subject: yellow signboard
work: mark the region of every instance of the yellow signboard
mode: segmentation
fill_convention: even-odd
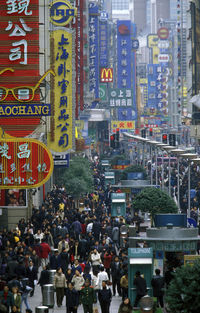
[[[199,260],[200,260],[200,255],[184,255],[184,265],[189,264],[189,265],[193,265],[194,263],[195,262]]]
[[[122,130],[126,130],[135,129],[135,121],[111,121],[111,127],[112,131],[113,131],[117,129]]]
[[[51,110],[52,114],[51,121],[51,130],[48,137],[48,146],[51,151],[55,153],[65,153],[70,151],[73,147],[73,115],[72,92],[72,33],[68,30],[56,30],[52,32],[51,39],[51,67],[54,71],[56,75],[53,79],[53,83],[51,87],[51,96],[52,106]]]
[[[158,47],[159,38],[158,35],[154,34],[150,34],[149,36],[148,34],[147,44],[149,48],[152,48],[152,54],[153,64],[158,64],[158,57],[160,53],[160,49]]]

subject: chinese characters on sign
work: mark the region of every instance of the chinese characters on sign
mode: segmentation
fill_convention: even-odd
[[[110,89],[109,92],[109,99],[110,107],[131,107],[132,105],[132,96],[133,98],[132,90],[130,89]]]
[[[53,122],[51,126],[52,133],[48,145],[51,150],[55,152],[65,152],[72,148],[72,85],[72,33],[68,31],[61,30],[57,30],[52,33],[52,49],[53,53],[52,60],[52,66],[56,74],[54,79],[53,96],[54,99],[53,104],[53,113],[54,111]]]
[[[53,160],[51,155],[44,144],[36,140],[30,139],[9,139],[5,140],[1,139],[0,146],[0,188],[6,189],[7,188],[32,188],[37,187],[45,183],[49,178],[53,170]]]
[[[20,86],[35,86],[39,79],[39,0],[0,0],[0,23],[1,35],[0,58],[1,69],[0,70],[0,96],[5,95],[5,88],[9,89],[6,97],[2,100],[5,104],[9,103],[9,105],[16,103],[16,100],[21,99],[28,99],[28,101],[40,102],[39,87],[32,97],[32,88],[24,88]],[[7,119],[1,118],[1,126],[4,130],[4,131],[13,136],[22,137],[26,136],[32,132],[40,122],[40,117],[34,117],[19,119],[17,115],[12,118]]]
[[[108,38],[108,29],[107,20],[103,21],[100,21],[99,29],[100,45],[99,60],[100,58],[100,67],[107,67],[108,61],[108,52],[107,48],[108,44],[107,42]]]
[[[111,131],[113,132],[117,129],[119,129],[120,132],[126,132],[127,130],[131,130],[135,129],[135,121],[111,121]]]
[[[132,44],[131,35],[131,21],[126,21],[118,20],[117,23],[117,56],[118,62],[117,66],[118,70],[118,88],[131,88],[131,42]]]
[[[89,60],[90,76],[89,80],[90,92],[94,94],[95,99],[99,99],[99,42],[98,27],[99,23],[98,16],[98,5],[94,2],[90,2],[89,5]],[[92,107],[95,107],[97,102],[95,100],[92,105]]]

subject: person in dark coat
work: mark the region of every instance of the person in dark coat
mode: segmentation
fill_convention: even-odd
[[[15,269],[15,273],[18,278],[21,277],[25,277],[26,273],[26,269],[23,263],[23,260],[20,260],[19,263]]]
[[[163,294],[164,294],[163,290],[165,281],[164,280],[164,276],[163,278],[160,274],[160,269],[156,269],[155,272],[156,275],[152,277],[151,284],[153,288],[153,296],[157,298],[157,304],[159,307],[159,302],[162,309],[164,305],[163,300]]]
[[[31,298],[34,294],[35,284],[36,279],[37,281],[37,273],[38,275],[37,269],[33,264],[32,259],[29,263],[29,267],[28,265],[26,272],[26,276],[29,280],[29,285],[32,289],[32,291],[30,292],[30,296]]]
[[[41,272],[40,277],[38,283],[41,287],[41,291],[43,292],[43,286],[50,283],[50,274],[48,270],[48,266],[44,266],[42,271]]]
[[[110,309],[111,299],[112,301],[112,296],[110,288],[107,287],[106,281],[102,281],[102,290],[101,288],[98,292],[98,297],[100,304],[102,313],[109,313]]]
[[[58,252],[58,250],[55,250],[54,254],[50,256],[50,268],[55,270],[62,265],[60,263],[60,258]]]
[[[117,290],[120,297],[121,295],[121,288],[120,284],[121,274],[121,268],[119,260],[120,259],[116,256],[113,263],[111,263],[111,268],[112,282],[113,292],[113,296],[117,295],[116,294],[116,287],[117,285]]]
[[[3,291],[0,291],[0,300],[1,304],[5,305],[7,308],[7,312],[9,312],[9,308],[13,306],[14,304],[14,298],[12,292],[9,291],[9,289],[8,285],[5,285]]]
[[[62,251],[59,256],[59,260],[58,262],[60,263],[60,267],[61,267],[64,274],[66,275],[67,267],[68,269],[69,259],[68,254],[66,248],[63,248]]]
[[[71,281],[68,285],[68,288],[66,290],[66,304],[67,312],[65,313],[77,313],[77,309],[79,304],[79,292],[74,289],[74,285]]]
[[[137,307],[139,302],[142,297],[146,295],[147,290],[147,286],[146,281],[141,275],[139,271],[137,271],[135,277],[133,284],[136,286],[136,297],[134,305],[134,307]]]

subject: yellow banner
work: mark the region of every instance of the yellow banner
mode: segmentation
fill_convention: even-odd
[[[130,129],[128,130],[133,129],[135,129],[135,121],[111,121],[111,127],[112,131],[117,129],[117,128],[121,130]]]
[[[148,34],[147,44],[149,48],[152,48],[152,54],[153,64],[157,64],[159,63],[158,60],[158,56],[160,52],[160,49],[158,47],[158,42],[159,40],[158,35],[154,34],[150,34],[149,36]]]
[[[68,152],[72,150],[73,144],[73,116],[72,93],[72,33],[66,30],[54,30],[51,35],[51,67],[54,71],[56,75],[53,79],[53,86],[51,86],[51,102],[52,107],[51,128],[50,132],[48,136],[48,146],[51,151],[57,153],[64,153]]]

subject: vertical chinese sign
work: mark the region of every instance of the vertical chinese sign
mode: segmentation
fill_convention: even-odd
[[[78,118],[79,112],[79,110],[83,110],[84,103],[83,92],[83,83],[84,85],[83,78],[83,0],[76,0],[77,15],[76,20],[76,118]]]
[[[98,4],[94,2],[90,2],[89,5],[89,63],[90,75],[89,80],[90,92],[94,94],[95,99],[99,99],[99,28],[99,16],[98,18],[99,13],[99,9]],[[92,103],[92,108],[95,108],[97,104],[98,100],[97,100]]]
[[[27,102],[36,103],[40,100],[38,87],[39,75],[39,0],[0,0],[0,36],[1,40],[0,51],[0,104],[13,104],[17,105],[21,103],[27,104]],[[23,137],[33,132],[33,131],[40,122],[40,118],[36,117],[29,117],[23,118],[15,116],[16,117],[1,118],[1,126],[7,134],[17,137]]]
[[[117,87],[120,88],[131,88],[131,56],[131,21],[127,21],[119,20],[117,22],[117,60],[118,60],[117,64],[118,76]]]
[[[99,26],[99,34],[100,48],[99,57],[100,67],[104,68],[108,66],[108,30],[107,19],[103,19],[101,18]]]
[[[48,146],[53,152],[58,153],[63,153],[69,151],[73,148],[73,116],[72,93],[72,84],[73,80],[72,73],[72,50],[73,36],[71,31],[63,29],[53,31],[51,35],[51,67],[54,71],[56,75],[53,80],[52,91],[52,109],[53,115],[51,119],[51,132],[48,139]]]

